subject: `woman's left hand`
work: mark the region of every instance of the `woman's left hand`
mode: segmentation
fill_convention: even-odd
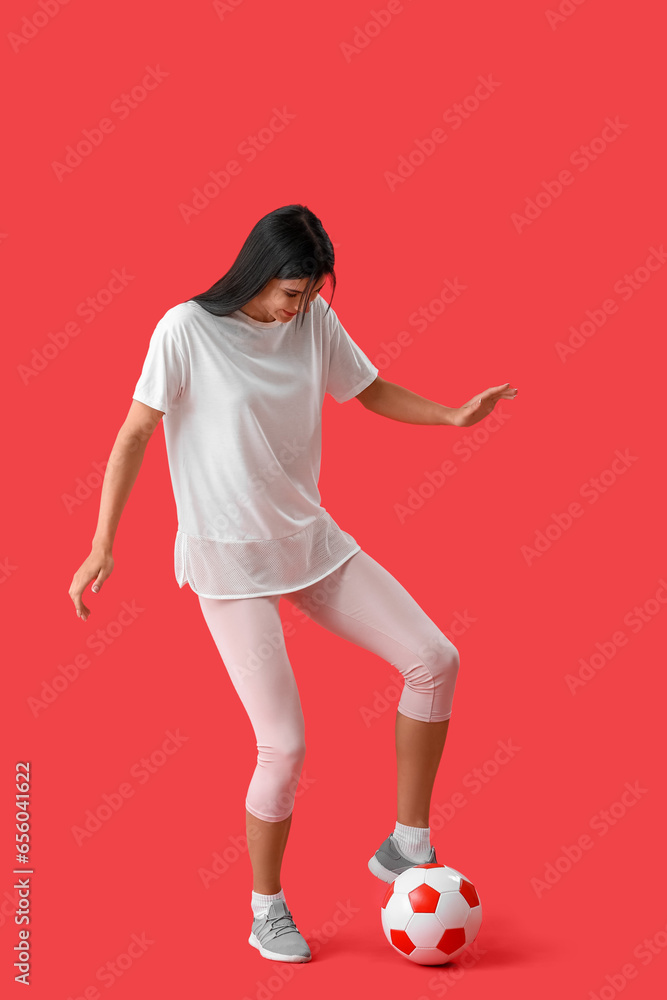
[[[476,395],[469,401],[453,411],[451,418],[451,425],[463,427],[475,424],[491,413],[496,403],[503,398],[514,399],[519,389],[510,386],[510,382],[501,386],[492,387]]]

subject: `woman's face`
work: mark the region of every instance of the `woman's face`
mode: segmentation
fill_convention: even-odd
[[[299,309],[301,300],[309,279],[276,279],[271,280],[260,293],[242,307],[242,311],[261,322],[269,322],[276,320],[286,323],[293,319]],[[308,313],[311,303],[321,290],[326,282],[326,277],[315,283],[309,298],[303,307],[304,312]]]

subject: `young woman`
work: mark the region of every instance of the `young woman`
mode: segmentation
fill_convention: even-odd
[[[386,659],[405,677],[396,717],[397,825],[368,862],[370,872],[388,883],[413,864],[436,860],[429,829],[430,797],[446,738],[459,662],[457,649],[403,587],[333,520],[320,501],[321,409],[326,391],[339,403],[356,397],[367,410],[407,423],[468,426],[488,415],[499,400],[517,395],[508,383],[488,389],[457,409],[446,407],[381,378],[377,368],[345,331],[333,309],[320,295],[328,278],[335,289],[334,248],[319,219],[306,207],[297,203],[276,209],[256,222],[230,269],[210,289],[168,309],[154,329],[129,412],[112,449],[102,488],[99,518],[90,554],[74,576],[69,593],[83,622],[91,614],[81,597],[90,582],[97,593],[113,570],[112,546],[121,514],[139,470],[149,437],[163,416],[170,473],[178,515],[174,568],[180,588],[187,583],[198,596],[203,616],[255,733],[258,753],[245,804],[248,847],[253,872],[251,944],[270,960],[306,962],[312,955],[287,906],[279,875],[305,752],[304,721],[297,685],[286,650],[279,612],[281,596],[328,630]]]

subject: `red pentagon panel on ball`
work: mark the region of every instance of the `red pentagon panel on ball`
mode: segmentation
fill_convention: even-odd
[[[468,904],[471,908],[479,904],[479,898],[473,885],[469,882],[463,879],[462,878],[459,890]]]
[[[409,955],[414,950],[415,946],[411,939],[405,931],[392,929],[390,933],[392,944],[398,949],[407,955]]]
[[[424,883],[409,892],[408,895],[412,908],[415,913],[435,913],[436,908],[441,894],[431,886]]]
[[[394,885],[395,884],[391,883],[385,895],[382,903],[380,907],[385,909],[394,891]]]
[[[461,947],[466,943],[464,928],[449,928],[444,933],[438,943],[437,948],[448,955],[452,953]]]

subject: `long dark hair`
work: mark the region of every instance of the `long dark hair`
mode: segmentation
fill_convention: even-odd
[[[303,325],[305,313],[303,307],[308,301],[313,287],[323,276],[332,275],[332,299],[336,284],[334,266],[335,256],[332,243],[319,218],[303,204],[293,204],[278,208],[264,216],[254,225],[230,269],[207,290],[191,298],[212,314],[222,316],[232,313],[252,299],[273,279],[310,279],[301,296],[297,325]]]

